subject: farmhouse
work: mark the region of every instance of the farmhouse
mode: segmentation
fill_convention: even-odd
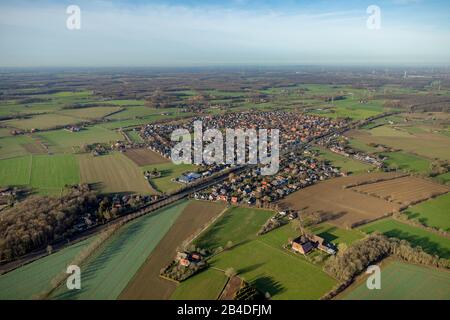
[[[337,252],[327,244],[323,238],[316,235],[309,236],[305,235],[301,235],[291,241],[291,245],[293,250],[302,254],[306,254],[311,251],[315,248],[325,252],[329,254],[334,254]]]
[[[202,256],[198,253],[194,252],[195,253],[182,252],[178,252],[176,256],[176,262],[177,260],[179,264],[186,267],[192,264],[197,265],[195,264],[199,264],[202,260]]]

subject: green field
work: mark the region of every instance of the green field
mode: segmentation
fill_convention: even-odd
[[[65,286],[58,288],[52,297],[54,299],[81,299],[85,300],[98,299],[103,299],[107,300],[116,299],[175,221],[181,213],[188,203],[188,201],[182,201],[135,220],[127,224],[115,235],[105,243],[103,247],[90,259],[85,264],[81,266],[82,274],[82,290],[69,291]]]
[[[384,234],[389,237],[393,237],[406,240],[414,246],[420,246],[425,251],[431,254],[448,259],[450,258],[450,239],[438,235],[418,227],[414,227],[390,218],[386,218],[363,226],[358,229],[366,233],[371,233],[377,231]]]
[[[326,240],[326,242],[330,242],[336,245],[342,243],[349,245],[357,240],[362,239],[365,235],[358,230],[352,229],[348,230],[346,229],[342,229],[327,223],[322,223],[320,224],[309,228],[311,232],[318,235]]]
[[[78,184],[80,180],[79,168],[77,160],[74,155],[36,155],[4,160],[0,160],[0,185],[23,185],[31,187],[42,194],[59,195],[63,190],[65,185],[69,185]]]
[[[73,147],[79,147],[84,144],[101,143],[109,143],[118,140],[123,140],[123,137],[119,133],[104,128],[100,126],[93,126],[85,128],[79,132],[71,132],[63,129],[39,133],[36,136],[40,138],[50,146],[50,150],[54,152],[73,152]]]
[[[311,110],[311,113],[331,118],[350,118],[353,120],[360,120],[365,119],[383,112],[382,101],[373,100],[366,104],[362,104],[355,100],[346,99],[344,100],[339,100],[334,102],[332,107],[322,108]]]
[[[89,120],[94,119],[99,119],[116,112],[122,109],[119,107],[107,106],[109,107],[92,107],[84,108],[68,109],[60,111],[59,113],[65,115],[81,119],[85,119]]]
[[[343,156],[330,151],[324,148],[317,148],[320,154],[319,158],[325,160],[330,161],[332,165],[336,167],[340,170],[344,172],[356,174],[359,173],[366,172],[371,169],[373,169],[373,166],[353,159],[348,157]]]
[[[424,173],[430,170],[430,161],[424,158],[419,157],[414,155],[402,152],[390,152],[381,154],[389,158],[384,162],[390,167],[397,168],[401,170],[417,172]]]
[[[195,244],[200,247],[211,248],[223,247],[230,240],[235,245],[231,248],[213,256],[209,261],[212,268],[224,271],[231,267],[235,269],[241,278],[253,284],[264,293],[269,292],[273,299],[318,299],[327,292],[336,284],[335,280],[323,272],[320,266],[308,262],[306,258],[282,248],[289,240],[299,234],[289,225],[285,225],[262,236],[257,236],[256,233],[269,217],[273,215],[272,211],[234,207],[228,211],[196,240]],[[197,282],[213,281],[195,276],[190,279],[189,287],[195,288]],[[200,293],[195,292],[191,295],[199,295]],[[177,288],[177,294],[182,295]]]
[[[450,212],[450,193],[446,194],[438,197],[421,203],[412,207],[408,208],[404,213],[408,215],[410,219],[417,219],[422,223],[428,226],[434,227],[448,232],[450,229],[450,220],[449,216]]]
[[[88,239],[65,248],[51,255],[42,258],[31,263],[0,276],[0,300],[13,299],[30,299],[42,292],[49,289],[51,280],[58,274],[66,271],[67,265],[71,263],[78,253],[92,241],[92,237]]]
[[[32,138],[28,136],[22,135],[20,136],[5,136],[0,138],[0,159],[14,158],[15,157],[26,155],[28,154],[27,150],[22,146],[28,144],[29,144],[34,142]]]
[[[78,163],[76,157],[72,155],[40,155],[38,156],[32,156],[32,167],[30,179],[30,186],[37,189],[42,193],[51,194],[56,194],[61,192],[65,185],[72,185],[80,183],[80,176]]]
[[[126,131],[127,136],[134,142],[137,143],[142,143],[143,141],[142,137],[141,137],[137,131],[131,130],[130,131]]]
[[[54,114],[45,114],[41,115],[37,115],[30,118],[24,119],[17,119],[5,121],[5,124],[12,127],[24,130],[39,129],[48,129],[53,128],[59,126],[63,126],[71,124],[76,124],[81,122],[80,119],[64,115]]]
[[[372,147],[357,139],[349,139],[349,146],[357,150],[358,150],[370,153],[374,153],[378,152],[378,149],[374,147]]]
[[[269,292],[273,299],[318,299],[331,289],[336,283],[336,281],[323,272],[320,267],[308,262],[302,257],[288,251],[280,246],[281,238],[278,232],[282,234],[287,228],[279,228],[255,240],[249,241],[237,246],[230,250],[225,251],[213,257],[210,262],[213,267],[225,270],[231,267],[235,269],[241,278],[255,285],[262,293]],[[284,245],[289,239],[284,238]]]
[[[226,284],[228,279],[223,272],[215,269],[209,268],[179,284],[175,291],[170,298],[173,300],[216,300],[219,296]]]
[[[273,211],[257,209],[242,208],[238,207],[233,207],[226,212],[216,223],[205,231],[195,242],[196,245],[202,248],[209,248],[213,249],[221,246],[224,247],[228,241],[232,241],[235,244],[241,243],[255,238],[257,233],[261,227],[270,217],[274,215]]]
[[[381,280],[381,290],[369,290],[366,285],[365,281],[360,282],[356,287],[354,286],[349,287],[339,298],[347,300],[450,300],[450,273],[446,271],[441,271],[427,267],[419,266],[396,261],[390,261],[387,265],[382,267]]]
[[[10,159],[0,160],[0,186],[18,186],[27,185],[30,183],[31,165],[31,156],[24,156]]]
[[[439,174],[436,178],[437,181],[444,184],[450,184],[450,172],[440,175]]]
[[[171,162],[166,162],[168,163],[157,164],[141,167],[143,171],[156,169],[161,172],[161,176],[157,178],[151,180],[152,186],[160,192],[172,192],[177,190],[183,187],[184,185],[180,183],[172,181],[173,179],[178,177],[185,172],[196,171],[197,166],[189,164],[181,164],[177,165]]]

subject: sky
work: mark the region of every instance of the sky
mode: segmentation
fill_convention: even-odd
[[[450,1],[444,0],[286,0],[216,0],[212,1],[186,0],[149,1],[139,0],[70,0],[1,0],[0,5],[0,67],[142,67],[147,66],[276,65],[450,65]],[[77,5],[80,9],[80,30],[67,29],[67,20],[73,17],[66,12],[69,5]],[[380,9],[380,19],[373,20],[373,11],[367,11],[372,4]],[[373,21],[379,21],[379,28],[375,28]]]

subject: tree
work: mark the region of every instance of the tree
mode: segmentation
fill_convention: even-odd
[[[228,249],[232,248],[233,247],[233,243],[230,239],[226,244],[225,248]]]
[[[53,249],[51,245],[48,245],[46,249],[48,255],[52,254],[53,250]]]

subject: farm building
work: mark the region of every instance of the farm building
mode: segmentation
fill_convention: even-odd
[[[327,244],[324,239],[316,235],[310,236],[302,235],[292,240],[291,245],[293,250],[300,253],[305,254],[316,248],[329,254],[334,254],[337,252]]]
[[[200,178],[201,176],[200,174],[193,172],[188,172],[190,173],[186,173],[180,176],[178,179],[179,182],[187,184],[191,183],[196,180]]]

